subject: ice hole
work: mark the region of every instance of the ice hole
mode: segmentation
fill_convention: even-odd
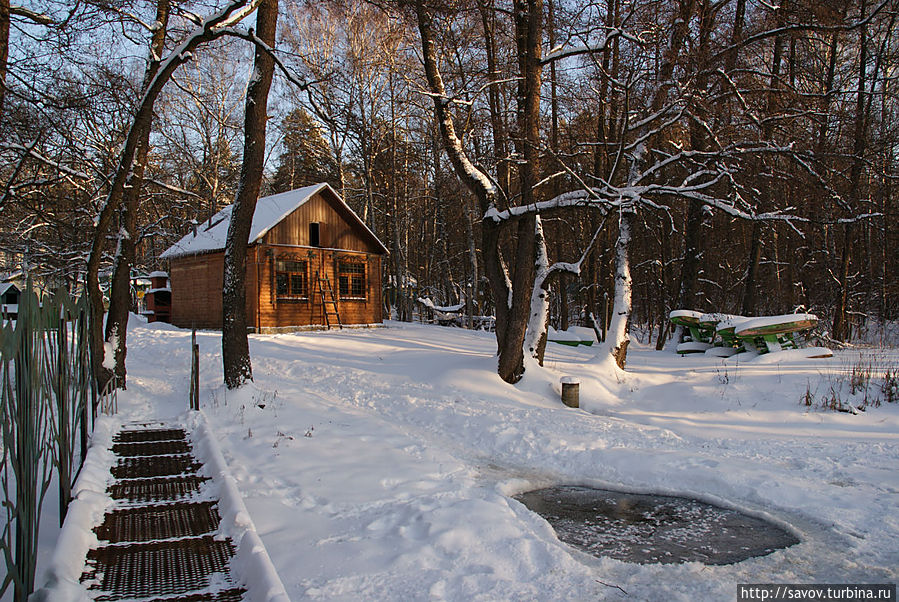
[[[798,543],[798,539],[788,531],[765,520],[693,499],[669,496],[633,494],[578,486],[558,486],[524,493],[514,497],[529,509],[545,518],[555,530],[560,540],[597,557],[608,557],[628,562],[669,564],[695,562],[713,565],[731,564],[753,557],[763,556]]]

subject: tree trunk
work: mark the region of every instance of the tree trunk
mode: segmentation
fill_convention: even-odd
[[[853,155],[849,181],[849,196],[854,202],[850,205],[854,209],[863,195],[860,189],[864,165],[864,154],[866,147],[865,133],[867,120],[865,99],[868,52],[866,27],[863,26],[860,31],[857,98],[854,131]],[[850,335],[848,321],[849,284],[852,238],[852,222],[843,225],[844,231],[844,238],[841,258],[840,287],[833,323],[833,339],[847,341]],[[866,0],[860,0],[860,15],[864,16],[866,11]]]
[[[738,57],[738,51],[735,47],[743,40],[743,31],[745,16],[745,10],[746,0],[737,0],[735,10],[730,43],[732,47],[726,56],[725,63],[725,71],[732,72],[736,65]]]
[[[627,351],[629,343],[629,325],[632,308],[632,282],[630,269],[629,252],[631,237],[632,222],[635,214],[631,208],[622,208],[619,220],[619,234],[615,247],[616,261],[615,284],[612,316],[607,337],[612,356],[619,368],[625,369]]]
[[[137,108],[130,128],[127,134],[107,196],[97,219],[91,242],[91,250],[86,267],[85,281],[91,312],[91,329],[90,338],[92,373],[99,390],[103,389],[111,379],[112,372],[104,367],[104,339],[103,320],[105,308],[99,281],[99,271],[107,244],[107,236],[114,216],[121,204],[125,191],[127,181],[132,170],[139,143],[151,126],[155,101],[175,70],[191,58],[197,47],[222,35],[222,29],[245,15],[241,10],[247,4],[247,0],[235,0],[204,22],[202,27],[195,30],[180,46],[177,53],[166,60],[150,83]]]
[[[122,390],[126,388],[127,326],[131,305],[131,269],[135,262],[138,239],[137,215],[144,174],[149,154],[149,142],[152,119],[149,127],[143,130],[137,143],[134,164],[123,194],[123,207],[118,243],[110,292],[110,301],[104,339],[113,345],[116,383]],[[158,0],[156,19],[158,26],[151,39],[148,63],[141,90],[145,92],[158,71],[160,58],[164,49],[170,5],[169,0]]]
[[[751,229],[750,250],[741,305],[741,313],[746,316],[753,315],[756,311],[756,294],[757,282],[762,254],[762,238],[764,225],[759,221],[754,221]],[[780,75],[784,43],[784,36],[778,35],[774,40],[772,55],[771,74],[766,102],[766,113],[770,118],[776,110],[777,90],[780,86]],[[773,127],[770,120],[763,126],[762,139],[769,142],[773,136]],[[785,22],[784,18],[785,6],[781,5],[777,10],[776,26],[781,28]],[[770,197],[774,194],[769,183],[765,182],[761,187],[765,192],[760,210],[764,210],[764,199]]]
[[[539,216],[535,219],[535,258],[534,283],[532,287],[530,306],[530,313],[523,348],[525,369],[534,362],[542,366],[544,356],[549,315],[549,265],[542,222]]]
[[[477,199],[481,215],[495,206],[497,191],[487,176],[471,163],[465,152],[445,102],[446,92],[439,69],[436,48],[433,37],[431,16],[421,0],[417,0],[415,7],[422,46],[422,57],[429,88],[434,95],[434,109],[445,149],[457,175]],[[510,312],[511,283],[508,279],[499,246],[501,225],[492,219],[484,219],[481,227],[484,271],[492,291],[495,308],[496,332],[498,351],[503,348]]]
[[[751,316],[755,312],[756,296],[756,283],[758,269],[761,257],[761,235],[762,225],[760,221],[754,221],[752,225],[751,234],[749,259],[744,284],[744,289],[740,313],[745,316]]]
[[[680,294],[678,302],[682,308],[693,308],[695,293],[700,272],[703,253],[702,243],[703,207],[700,201],[690,199],[684,236],[684,249],[681,276]],[[714,26],[713,19],[713,12],[707,0],[699,0],[699,43],[696,55],[696,90],[701,97],[708,94],[709,51],[710,37]],[[690,119],[690,134],[691,146],[695,151],[706,152],[710,146],[707,133],[696,119]],[[707,117],[707,109],[701,100],[694,110],[704,121]],[[740,21],[736,21],[734,28],[738,28]]]
[[[474,226],[474,211],[467,201],[465,211],[465,226],[468,243],[468,257],[471,274],[471,279],[468,288],[468,302],[469,328],[474,328],[474,314],[481,315],[481,309],[478,301],[479,297],[479,274],[477,246],[475,237]]]
[[[223,322],[222,347],[225,385],[230,389],[238,388],[253,378],[249,352],[246,307],[246,263],[248,240],[264,168],[267,112],[267,102],[274,71],[274,61],[271,55],[257,47],[255,51],[253,74],[248,85],[244,126],[244,149],[240,183],[232,211],[225,249],[223,284]],[[274,45],[277,26],[278,0],[262,0],[257,11],[256,35],[270,47]]]
[[[496,48],[492,10],[493,6],[493,0],[480,0],[478,4],[483,27],[488,75],[488,80],[492,83],[488,90],[488,99],[495,159],[497,163],[497,180],[502,191],[508,195],[510,185],[510,174],[509,163],[506,159],[506,134],[502,111],[499,80],[501,79],[496,60]]]
[[[542,0],[516,0],[514,4],[516,41],[519,69],[521,76],[518,83],[517,110],[519,135],[516,141],[516,150],[523,160],[519,167],[521,204],[527,206],[536,203],[535,189],[539,176],[539,111],[541,76],[541,48],[543,9]],[[534,283],[534,258],[536,223],[535,216],[518,218],[513,242],[515,246],[512,280],[512,303],[504,337],[500,342],[498,367],[501,378],[511,383],[517,382],[524,373],[523,345],[528,323],[532,290]]]

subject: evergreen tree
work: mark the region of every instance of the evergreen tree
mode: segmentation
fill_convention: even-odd
[[[279,156],[279,163],[271,187],[272,193],[278,193],[321,182],[327,182],[339,188],[336,162],[319,126],[303,108],[297,108],[290,112],[282,123],[284,153]]]

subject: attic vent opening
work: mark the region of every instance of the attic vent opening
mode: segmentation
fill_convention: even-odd
[[[309,222],[309,245],[313,247],[321,247],[320,232],[320,222]]]

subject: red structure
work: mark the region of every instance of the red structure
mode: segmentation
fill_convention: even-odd
[[[172,293],[169,282],[168,274],[163,271],[154,271],[149,275],[151,282],[151,287],[145,295],[146,313],[149,322],[171,322]]]

